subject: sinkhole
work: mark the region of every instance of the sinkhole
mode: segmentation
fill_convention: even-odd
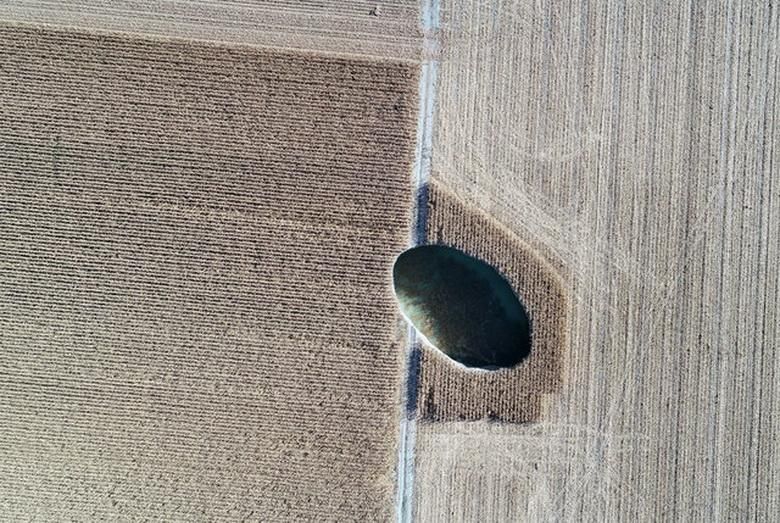
[[[445,246],[428,245],[408,249],[399,255],[393,267],[393,282],[395,295],[404,316],[429,343],[453,360],[466,367],[490,370],[513,367],[529,356],[531,349],[531,323],[525,308],[505,278],[492,266],[457,249]]]

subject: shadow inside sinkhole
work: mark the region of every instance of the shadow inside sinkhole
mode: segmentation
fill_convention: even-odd
[[[492,370],[514,367],[531,354],[531,322],[524,307],[506,279],[493,267],[457,249],[439,245],[425,245],[408,249],[397,258],[393,268],[394,291],[402,313],[428,343],[465,367]]]

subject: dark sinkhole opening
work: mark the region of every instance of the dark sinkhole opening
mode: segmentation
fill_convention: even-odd
[[[513,367],[531,354],[531,323],[525,308],[505,278],[492,266],[457,249],[445,246],[429,245],[411,248],[398,256],[393,268],[393,280],[395,295],[404,316],[430,344],[457,362],[467,367],[491,370]]]

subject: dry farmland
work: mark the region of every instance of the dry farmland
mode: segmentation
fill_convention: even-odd
[[[391,259],[408,243],[417,83],[417,65],[399,60],[372,60],[7,25],[0,28],[0,449],[0,510],[4,518],[44,520],[143,519],[384,520],[392,514],[403,349],[396,336],[397,315],[390,282]]]
[[[523,521],[773,521],[780,512],[780,271],[779,125],[780,9],[770,1],[481,0],[295,1],[12,0],[0,3],[0,514],[8,520],[185,520],[498,522]],[[394,302],[391,275],[394,258],[411,240],[454,246],[495,266],[523,300],[533,324],[531,354],[518,368],[468,372],[426,345],[417,350]]]
[[[780,185],[777,181],[780,132],[778,124],[780,12],[768,2],[618,2],[528,2],[452,0],[442,2],[440,62],[432,178],[464,201],[488,213],[548,260],[560,260],[572,305],[564,385],[560,394],[546,396],[541,421],[535,424],[433,423],[418,425],[415,511],[417,521],[773,521],[780,512],[780,343],[780,272]]]

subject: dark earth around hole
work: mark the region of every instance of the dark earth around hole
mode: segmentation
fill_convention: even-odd
[[[515,366],[528,356],[531,350],[531,323],[525,309],[507,281],[491,266],[459,250],[447,246],[430,245],[412,248],[402,253],[397,259],[393,268],[394,290],[403,314],[430,343],[454,360],[468,367],[493,370]]]

